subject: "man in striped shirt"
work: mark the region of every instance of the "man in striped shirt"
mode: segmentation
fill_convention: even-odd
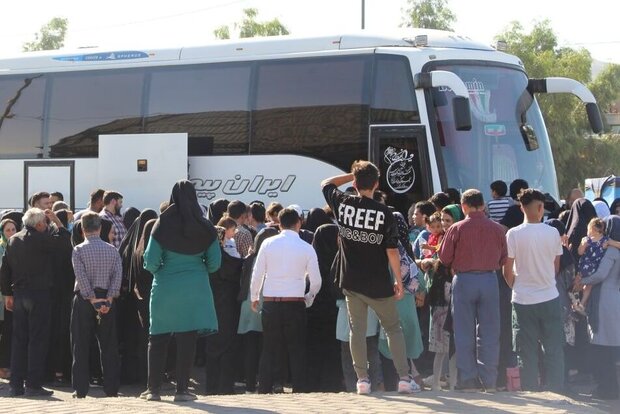
[[[492,198],[494,198],[487,203],[487,213],[492,220],[499,223],[503,218],[508,208],[514,204],[510,198],[505,196],[508,190],[507,185],[503,180],[497,180],[492,182],[490,186]]]
[[[122,216],[120,214],[123,203],[123,195],[114,191],[106,191],[103,197],[104,207],[99,214],[103,218],[112,222],[115,229],[115,236],[113,240],[111,240],[111,244],[118,249],[127,231],[123,222]]]
[[[107,396],[117,396],[119,385],[120,364],[116,331],[116,316],[113,301],[119,294],[122,276],[121,258],[119,252],[111,245],[103,241],[100,237],[101,222],[102,218],[94,212],[88,212],[81,217],[85,241],[74,248],[72,258],[76,281],[74,290],[75,294],[72,307],[71,324],[71,338],[73,355],[72,378],[75,398],[84,398],[89,391],[89,352],[92,335],[96,335],[100,346],[104,377],[104,391]]]

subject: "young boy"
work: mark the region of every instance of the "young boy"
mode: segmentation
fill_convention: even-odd
[[[237,249],[234,237],[237,227],[236,221],[228,217],[224,217],[218,221],[217,226],[224,229],[223,235],[220,235],[220,241],[222,245],[224,251],[228,254],[233,257],[240,258],[240,254]]]
[[[512,200],[506,196],[508,189],[506,183],[501,180],[497,180],[492,182],[490,186],[492,198],[494,198],[487,203],[487,211],[490,218],[496,222],[500,222],[503,218],[509,206],[512,205]]]

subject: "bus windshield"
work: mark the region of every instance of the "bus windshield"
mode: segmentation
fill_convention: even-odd
[[[432,92],[432,104],[448,187],[464,190],[474,188],[481,190],[487,199],[490,195],[489,184],[497,179],[508,183],[517,178],[525,179],[532,188],[540,189],[558,200],[557,180],[548,136],[538,104],[527,92],[528,79],[524,72],[506,67],[459,64],[455,65],[438,65],[432,69],[449,71],[457,74],[468,88],[470,101],[472,127],[470,131],[455,131],[452,107],[453,92],[447,88],[434,88]],[[538,140],[538,148],[527,147],[519,129],[523,119],[532,127]]]

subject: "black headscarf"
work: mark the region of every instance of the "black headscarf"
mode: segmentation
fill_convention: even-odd
[[[328,281],[330,276],[330,270],[335,257],[338,251],[338,244],[337,240],[338,234],[338,226],[334,223],[321,225],[316,231],[314,239],[312,244],[316,252],[320,271],[324,281]]]
[[[574,201],[569,212],[566,226],[570,249],[570,250],[576,260],[579,256],[577,252],[581,241],[587,234],[587,226],[591,219],[597,217],[596,211],[592,203],[583,197]]]
[[[617,210],[620,205],[620,198],[616,198],[612,203],[610,207],[611,216],[612,215],[618,215],[619,213],[615,211]]]
[[[227,199],[218,199],[209,204],[208,208],[207,217],[212,224],[216,225],[222,217],[227,210],[229,202]]]
[[[21,231],[23,224],[22,220],[24,213],[14,210],[15,211],[10,211],[6,212],[0,217],[0,221],[4,219],[10,219],[14,221],[16,225],[16,228],[17,232]]]
[[[132,256],[131,267],[134,277],[134,292],[141,298],[147,298],[150,294],[152,285],[153,275],[143,267],[144,260],[143,256],[148,244],[152,230],[157,220],[155,219],[151,219],[146,222],[137,245]]]
[[[112,229],[113,223],[110,221],[102,218],[101,222],[100,237],[102,240],[106,242],[111,244],[111,242],[109,239],[109,234]],[[80,233],[82,229],[80,227]],[[82,237],[82,242],[83,240],[83,235]]]
[[[82,230],[82,224],[81,220],[77,220],[74,225],[71,236],[71,240],[72,244],[74,247],[84,242],[84,238]]]
[[[238,299],[239,302],[243,302],[247,299],[251,280],[254,263],[257,255],[263,242],[268,238],[277,235],[279,232],[275,227],[265,227],[259,232],[254,240],[254,243],[252,253],[245,258],[242,269],[242,274],[240,284],[241,287],[239,292]]]
[[[135,273],[141,269],[133,269],[131,268],[133,254],[140,240],[145,225],[149,220],[158,218],[155,210],[149,209],[144,209],[130,226],[119,247],[119,251],[122,259],[123,275],[124,277],[121,291],[124,293],[132,291],[135,280]]]
[[[65,228],[69,227],[68,226],[68,215],[69,211],[65,209],[62,209],[55,212],[55,213]]]
[[[606,227],[605,231],[607,236],[611,239],[616,241],[620,241],[620,216],[612,214],[604,219]]]
[[[315,303],[312,307],[308,309],[309,315],[329,315],[335,313],[336,308],[335,303],[336,298],[334,293],[338,292],[337,286],[334,285],[334,277],[332,271],[332,267],[339,249],[338,242],[338,236],[339,230],[337,225],[330,221],[330,223],[319,226],[316,230],[312,244],[316,252],[322,281],[322,285],[315,299]]]
[[[304,228],[314,233],[318,228],[320,226],[326,224],[332,224],[333,220],[329,216],[323,209],[318,208],[314,208],[310,210],[306,219]]]
[[[213,225],[203,216],[202,211],[198,203],[195,188],[189,180],[180,180],[173,186],[169,207],[163,212],[153,228],[152,236],[164,249],[178,253],[192,255],[200,253],[208,249],[212,242],[217,239],[217,233]]]
[[[82,229],[82,224],[81,220],[77,220],[74,224],[71,236],[71,242],[74,247],[85,241]],[[109,234],[112,228],[112,222],[106,219],[102,218],[101,221],[100,237],[104,242],[110,243]]]
[[[141,214],[139,210],[137,208],[133,207],[129,207],[123,214],[123,222],[126,229],[129,229],[134,222],[139,216]]]
[[[574,263],[573,257],[568,249],[563,245],[563,253],[560,259],[560,272],[566,268]],[[566,228],[564,224],[558,219],[550,219],[545,221],[545,224],[555,228],[559,233],[562,238],[566,233]]]

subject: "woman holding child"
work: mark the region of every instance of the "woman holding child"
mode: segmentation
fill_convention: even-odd
[[[617,350],[620,345],[620,327],[617,318],[620,313],[620,250],[610,245],[608,246],[596,271],[588,277],[581,278],[578,276],[576,282],[578,287],[585,286],[600,286],[600,295],[591,295],[589,308],[592,314],[588,319],[588,328],[591,344],[592,370],[597,386],[592,395],[598,398],[605,399],[617,399],[619,395],[618,383],[616,373],[615,359]],[[605,219],[606,235],[613,240],[620,241],[620,216],[612,215]]]

